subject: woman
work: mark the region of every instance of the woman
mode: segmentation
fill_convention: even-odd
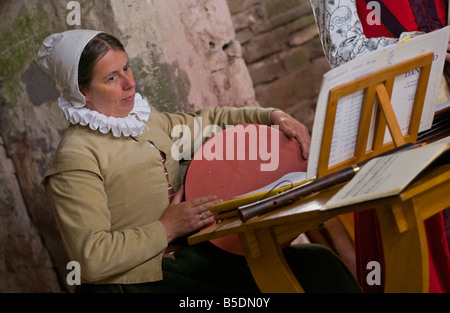
[[[243,257],[231,254],[207,243],[180,249],[170,254],[164,252],[174,249],[176,241],[215,220],[208,208],[221,201],[213,195],[183,202],[183,188],[181,184],[179,163],[171,155],[172,146],[177,139],[170,136],[175,125],[187,125],[192,131],[196,120],[202,118],[202,125],[214,124],[223,127],[243,123],[276,124],[288,136],[298,141],[304,157],[307,158],[310,140],[306,127],[280,110],[257,108],[207,108],[191,114],[152,113],[147,103],[135,90],[135,82],[123,45],[114,37],[98,31],[74,30],[48,36],[38,53],[40,66],[63,85],[64,94],[58,101],[63,116],[70,122],[44,180],[47,194],[54,211],[69,258],[80,263],[82,283],[76,291],[147,292],[258,291]],[[335,255],[323,247],[312,245],[307,248],[290,247],[284,252],[295,274],[303,275],[301,282],[306,291],[356,291],[360,290],[347,269]],[[230,275],[224,268],[232,268],[235,275]]]

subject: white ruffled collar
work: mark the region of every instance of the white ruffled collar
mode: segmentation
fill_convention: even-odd
[[[72,124],[79,124],[83,126],[88,126],[93,130],[98,130],[102,133],[105,134],[111,131],[114,137],[129,136],[137,136],[143,133],[144,128],[148,128],[143,121],[147,121],[150,115],[150,107],[147,102],[140,94],[136,93],[135,98],[135,103],[134,107],[127,117],[122,118],[110,117],[98,112],[85,107],[81,108],[74,108],[68,101],[61,97],[58,99],[58,103],[62,116]]]

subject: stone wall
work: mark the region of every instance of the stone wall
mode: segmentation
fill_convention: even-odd
[[[263,107],[277,107],[287,112],[306,125],[311,131],[314,118],[314,113],[322,75],[331,68],[324,57],[309,0],[228,0],[236,33],[236,38],[242,45],[243,55],[253,81],[257,100]]]
[[[244,0],[96,1],[76,1],[81,7],[81,25],[69,25],[67,17],[71,10],[66,8],[69,1],[9,0],[0,3],[0,139],[0,236],[0,292],[69,292],[73,289],[66,284],[67,260],[51,210],[40,183],[67,123],[60,116],[56,103],[60,87],[36,65],[36,53],[42,40],[49,34],[75,28],[99,29],[116,35],[125,44],[135,75],[138,91],[147,98],[156,111],[188,111],[208,106],[275,106],[286,110],[311,128],[315,101],[321,75],[326,70],[308,0]]]

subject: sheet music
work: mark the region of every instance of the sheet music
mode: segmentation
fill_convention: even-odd
[[[447,48],[448,40],[450,36],[450,27],[446,27],[437,31],[415,37],[408,41],[396,44],[379,51],[357,58],[326,73],[323,78],[315,113],[315,118],[313,126],[310,156],[308,163],[307,179],[315,178],[317,169],[329,91],[331,89],[388,67],[402,62],[431,51],[435,53],[430,75],[419,131],[429,129],[432,125]],[[338,103],[330,155],[329,166],[334,165],[351,158],[354,154],[355,143],[363,96],[363,90],[356,93],[340,99]],[[415,70],[405,75],[399,76],[395,81],[391,101],[398,121],[403,133],[407,133],[419,73]],[[385,140],[385,144],[392,140],[387,130]],[[373,123],[371,130],[373,133]]]
[[[450,137],[446,139],[421,147],[373,159],[363,166],[359,173],[348,183],[333,196],[326,204],[322,210],[336,208],[351,204],[372,200],[398,194],[400,192],[431,163],[450,148]],[[411,166],[411,160],[414,160],[414,166]]]
[[[262,192],[267,192],[277,188],[279,188],[287,186],[293,186],[293,185],[298,183],[303,182],[306,180],[306,172],[292,172],[285,175],[273,182],[263,187],[241,195],[234,197],[235,198],[236,198]]]

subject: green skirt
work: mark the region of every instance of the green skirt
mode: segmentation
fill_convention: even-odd
[[[227,252],[206,241],[206,243],[187,247],[177,251],[173,254],[174,258],[164,258],[162,263],[163,277],[162,281],[137,284],[106,285],[92,284],[83,284],[75,288],[76,292],[113,292],[136,293],[260,293],[246,262],[245,257]],[[283,253],[293,273],[297,278],[305,292],[314,293],[349,293],[362,292],[360,287],[351,273],[338,256],[328,248],[317,244],[302,244],[289,246],[283,249]]]

